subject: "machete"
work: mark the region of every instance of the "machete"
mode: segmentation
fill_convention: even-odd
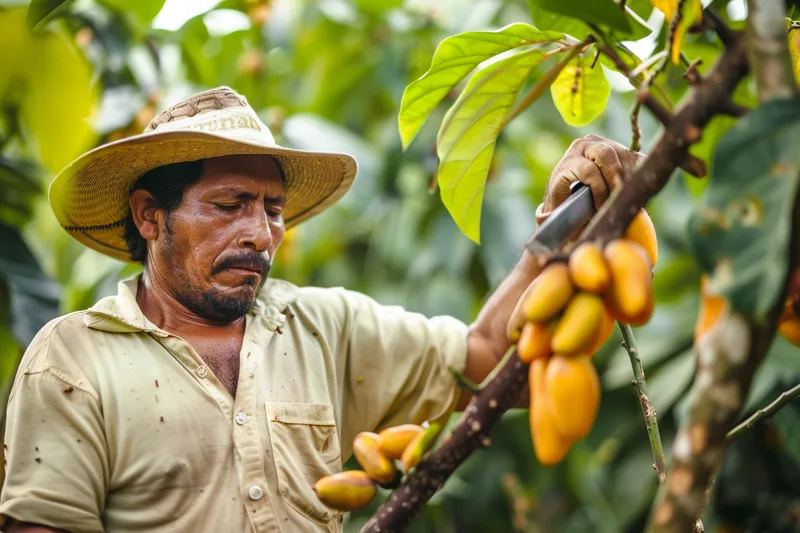
[[[546,255],[556,251],[581,228],[587,223],[596,212],[590,188],[580,181],[570,184],[571,194],[562,204],[558,206],[525,244],[526,249],[533,255]]]

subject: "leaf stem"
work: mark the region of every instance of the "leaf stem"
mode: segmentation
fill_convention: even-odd
[[[666,479],[666,463],[657,420],[656,410],[649,398],[646,384],[644,371],[639,354],[638,347],[630,325],[617,322],[623,338],[623,346],[627,351],[632,367],[634,378],[632,383],[636,389],[642,409],[654,459],[653,467],[657,474],[659,483],[663,484]]]
[[[780,394],[775,400],[765,407],[756,411],[755,413],[743,422],[728,432],[726,437],[729,442],[740,434],[748,430],[758,423],[763,421],[772,416],[785,405],[800,396],[800,385],[798,385]]]
[[[502,130],[537,99],[541,96],[544,92],[552,83],[558,75],[565,67],[579,52],[583,46],[592,42],[592,37],[576,45],[566,48],[567,51],[565,56],[560,60],[558,64],[544,74],[525,97],[508,115],[499,129]],[[566,50],[562,47],[549,53],[551,54]]]

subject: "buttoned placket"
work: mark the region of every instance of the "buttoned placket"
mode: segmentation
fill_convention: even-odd
[[[258,357],[251,357],[257,347],[267,345],[274,332],[273,323],[261,328],[255,323],[261,310],[259,306],[247,315],[245,330],[240,357],[240,371],[235,400],[214,375],[196,351],[183,339],[157,329],[150,332],[176,359],[188,371],[193,374],[206,391],[215,401],[231,424],[233,444],[236,449],[235,461],[239,463],[240,488],[249,519],[256,533],[277,532],[281,531],[277,521],[276,506],[268,487],[277,483],[277,476],[271,461],[265,461],[265,452],[262,448],[259,432],[256,426],[257,392],[257,373],[259,366]]]

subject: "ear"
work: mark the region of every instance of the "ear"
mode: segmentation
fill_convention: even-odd
[[[141,235],[145,240],[152,241],[156,240],[159,234],[159,220],[161,216],[161,210],[156,205],[155,199],[150,192],[139,188],[130,195],[129,203],[133,220]]]

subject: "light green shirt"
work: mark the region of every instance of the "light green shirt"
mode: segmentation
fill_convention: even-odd
[[[343,289],[300,288],[280,280],[268,280],[246,321],[237,393],[234,399],[187,342],[156,327],[142,313],[135,300],[138,277],[120,282],[118,295],[102,299],[92,308],[55,319],[40,331],[24,355],[9,400],[5,438],[6,476],[0,500],[0,513],[19,519],[79,532],[131,533],[135,532],[202,531],[260,532],[341,531],[343,515],[321,504],[311,488],[320,477],[339,471],[352,453],[352,441],[357,432],[410,422],[419,423],[446,415],[457,403],[458,387],[448,370],[465,371],[467,325],[451,317],[428,317],[379,303],[361,294]]]

